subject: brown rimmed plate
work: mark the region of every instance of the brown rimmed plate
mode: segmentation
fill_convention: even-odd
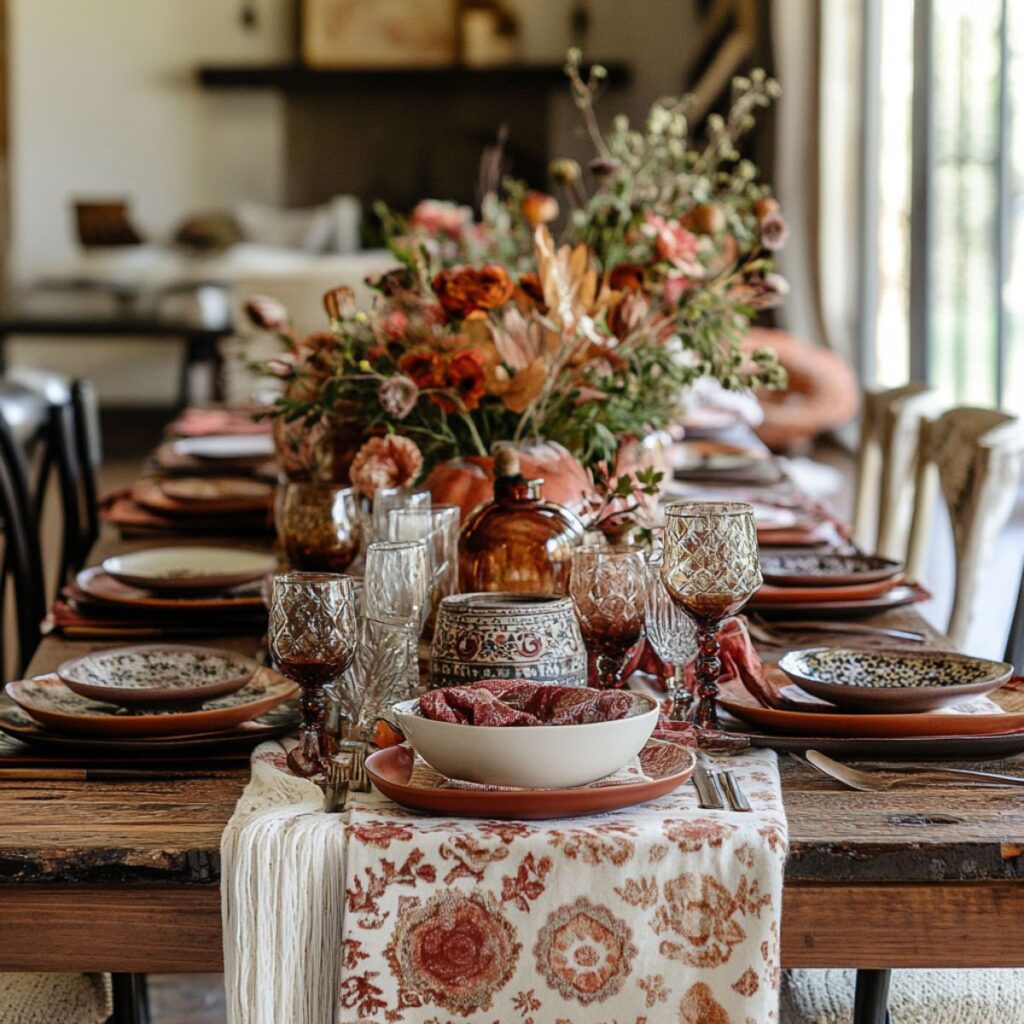
[[[260,594],[251,589],[214,595],[160,596],[140,587],[128,585],[113,578],[101,566],[94,566],[81,571],[76,577],[76,584],[87,596],[98,602],[142,609],[168,611],[177,613],[223,611],[239,611],[245,609],[260,609],[264,607],[263,600]]]
[[[1024,711],[1017,709],[994,713],[959,713],[954,711],[912,714],[845,713],[825,704],[819,712],[810,702],[807,710],[794,710],[765,707],[751,695],[734,684],[725,684],[718,700],[720,706],[735,718],[754,726],[760,731],[804,737],[841,737],[877,739],[884,738],[897,739],[915,737],[993,735],[1024,731]],[[1020,695],[1019,681],[1011,680],[1004,685],[1014,691],[1011,696]],[[1001,691],[997,690],[990,695],[994,701],[1005,707],[998,697]]]
[[[206,497],[175,497],[172,493],[176,480],[158,481],[147,478],[139,481],[131,487],[131,498],[139,506],[167,517],[192,519],[217,516],[266,514],[271,506],[273,489],[261,481],[237,478],[238,484],[249,484],[254,490],[248,497],[240,487],[238,495],[232,496],[230,489],[223,487],[224,478],[184,478],[179,482],[188,484],[187,491]]]
[[[188,703],[194,705],[237,691],[246,685],[260,666],[256,661],[232,651],[202,646],[174,644],[148,644],[99,650],[65,662],[58,667],[57,674],[69,689],[85,698],[130,707]]]
[[[843,709],[867,713],[922,713],[960,703],[970,698],[987,694],[1005,684],[1013,674],[1013,665],[952,652],[867,650],[854,648],[821,646],[786,652],[777,665],[804,691]]]
[[[55,675],[42,676],[35,679],[10,682],[5,687],[6,694],[36,721],[47,729],[70,735],[115,738],[177,737],[231,730],[250,720],[255,719],[295,695],[299,689],[295,683],[262,667],[242,689],[207,702],[201,709],[131,714],[111,704],[91,701],[73,692]]]
[[[367,774],[380,792],[401,805],[442,815],[522,820],[537,820],[595,814],[643,803],[667,794],[689,779],[696,765],[696,753],[690,748],[652,738],[639,754],[641,764],[651,779],[642,781],[554,790],[515,790],[432,788],[410,785],[414,761],[413,749],[403,745],[379,750],[366,759]]]
[[[752,601],[756,601],[759,605],[783,605],[838,601],[861,601],[875,598],[885,594],[895,585],[893,580],[885,579],[864,583],[829,586],[814,584],[807,586],[782,586],[765,583],[757,592]]]
[[[290,733],[300,722],[299,716],[292,707],[283,705],[227,731],[172,737],[157,737],[145,739],[117,739],[87,736],[74,736],[48,730],[14,704],[7,703],[0,707],[0,732],[23,743],[43,749],[103,755],[129,756],[143,763],[164,758],[179,758],[192,755],[201,756],[214,752],[249,750],[257,744]]]
[[[791,617],[838,618],[868,616],[930,599],[931,594],[917,583],[899,583],[876,596],[845,600],[830,600],[796,601],[789,603],[760,602],[756,593],[745,608],[749,611],[757,611],[768,617]]]
[[[245,509],[253,511],[267,509],[273,501],[274,487],[268,483],[250,478],[225,476],[227,477],[185,477],[156,481],[156,486],[171,501],[191,506],[199,506],[208,511],[212,509]]]
[[[786,587],[842,587],[891,580],[903,572],[903,564],[876,555],[846,554],[834,552],[773,551],[761,553],[762,574],[766,583]]]

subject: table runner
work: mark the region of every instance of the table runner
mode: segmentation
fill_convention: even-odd
[[[692,785],[645,805],[591,817],[539,822],[509,822],[433,817],[406,810],[374,794],[356,794],[344,815],[320,813],[324,802],[317,786],[287,774],[282,746],[275,741],[254,751],[253,776],[225,833],[221,856],[229,1024],[268,1024],[286,1019],[295,1024],[583,1024],[656,1024],[762,1024],[777,1020],[782,879],[787,835],[775,754],[753,750],[727,759],[754,807],[753,814],[700,810]]]

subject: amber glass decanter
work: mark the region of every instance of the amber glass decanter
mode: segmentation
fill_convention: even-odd
[[[520,472],[519,456],[513,449],[505,447],[496,452],[494,499],[478,507],[468,518],[460,533],[460,585],[463,592],[511,592],[546,594],[567,594],[572,552],[583,541],[584,527],[578,516],[568,508],[541,498],[539,492],[542,479],[527,480]]]

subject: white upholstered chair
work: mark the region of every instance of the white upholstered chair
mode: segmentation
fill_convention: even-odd
[[[899,388],[866,391],[862,402],[860,440],[856,478],[854,528],[855,539],[861,548],[898,560],[904,557],[909,533],[914,497],[913,484],[920,426],[923,420],[937,416],[940,410],[940,400],[937,393],[920,384],[909,384]]]

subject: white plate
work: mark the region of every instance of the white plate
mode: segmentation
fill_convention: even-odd
[[[649,704],[650,710],[628,718],[586,724],[495,727],[451,723],[424,718],[416,711],[417,700],[404,701],[393,708],[399,727],[416,752],[430,765],[447,777],[490,785],[532,788],[565,788],[585,785],[607,776],[623,767],[645,746],[657,723],[660,712],[654,698],[634,693],[637,700]]]
[[[756,527],[763,529],[787,529],[796,525],[798,518],[794,510],[763,504],[753,503],[754,515]]]
[[[125,585],[161,592],[196,592],[224,590],[257,580],[276,570],[279,562],[273,554],[239,548],[196,546],[181,546],[148,549],[108,558],[102,563],[103,571]]]
[[[211,459],[246,459],[269,458],[274,454],[274,443],[271,435],[214,435],[202,437],[179,439],[173,443],[173,450],[177,455]]]

